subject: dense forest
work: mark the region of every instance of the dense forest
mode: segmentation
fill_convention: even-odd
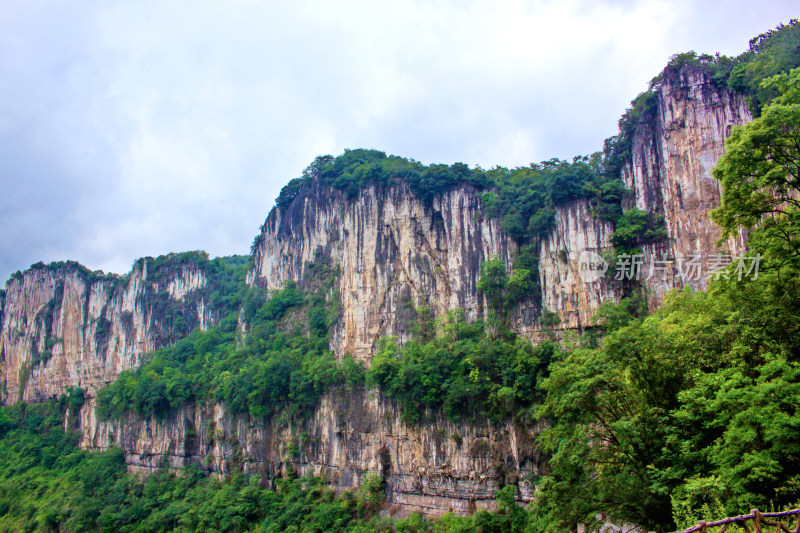
[[[499,259],[484,262],[478,287],[491,307],[486,321],[469,322],[459,310],[434,318],[426,307],[413,308],[414,337],[405,344],[385,337],[368,369],[351,357],[336,358],[329,348],[330,328],[339,316],[333,281],[339,272],[322,259],[308,266],[314,278],[302,291],[293,282],[271,293],[245,285],[246,259],[216,260],[215,272],[225,280],[224,319],[207,331],[194,330],[179,342],[152,352],[138,369],[126,371],[97,394],[97,414],[104,419],[120,419],[130,413],[157,418],[188,402],[215,402],[275,424],[285,424],[309,414],[330,388],[375,388],[399,403],[404,423],[414,426],[440,412],[452,420],[486,419],[524,424],[547,420],[538,444],[548,457],[547,473],[534,480],[537,499],[525,508],[516,503],[513,484],[497,492],[497,511],[428,520],[417,514],[400,520],[378,514],[384,501],[381,477],[369,477],[358,490],[335,494],[321,479],[290,474],[274,483],[238,472],[219,480],[194,467],[175,472],[164,469],[143,478],[126,472],[120,448],[91,453],[78,449],[75,414],[84,401],[81,389],[70,389],[57,401],[0,408],[0,531],[532,531],[565,531],[582,522],[594,527],[597,512],[659,533],[756,508],[774,510],[800,507],[800,201],[800,25],[792,23],[753,39],[747,52],[736,58],[682,54],[674,57],[663,76],[688,64],[710,71],[715,83],[745,95],[756,120],[733,131],[714,173],[722,186],[722,205],[712,216],[728,235],[747,229],[749,252],[760,256],[759,276],[738,276],[734,264],[703,292],[673,292],[659,310],[648,315],[644,293],[634,287],[619,304],[604,303],[595,316],[596,327],[534,344],[508,328],[507,312],[539,282],[531,247],[553,228],[554,208],[577,198],[588,198],[596,215],[615,223],[614,245],[620,253],[665,237],[661,221],[637,210],[622,211],[626,191],[619,177],[637,124],[653,118],[657,77],[620,121],[620,135],[607,140],[604,152],[568,161],[553,160],[516,169],[472,169],[462,164],[429,166],[374,150],[351,150],[337,157],[322,156],[281,192],[276,205],[284,209],[318,182],[353,197],[365,186],[385,187],[402,182],[427,203],[449,187],[466,186],[478,189],[486,216],[497,217],[521,250],[510,272]],[[542,325],[555,327],[557,318],[543,314]]]

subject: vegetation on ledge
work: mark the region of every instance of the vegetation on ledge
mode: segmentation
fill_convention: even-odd
[[[97,407],[100,418],[121,418],[133,411],[143,417],[162,416],[188,402],[222,402],[234,413],[248,413],[259,418],[279,414],[285,417],[300,416],[315,408],[321,394],[333,385],[346,384],[352,387],[364,384],[364,369],[351,356],[338,361],[329,349],[328,329],[338,316],[336,295],[326,298],[336,274],[321,261],[313,266],[321,284],[317,292],[302,293],[292,281],[282,289],[268,292],[257,288],[247,288],[242,278],[229,294],[245,294],[239,301],[248,330],[243,340],[237,334],[238,313],[232,312],[216,326],[206,331],[195,330],[184,339],[156,351],[137,369],[122,372],[115,382],[98,391]]]
[[[423,325],[424,331],[422,335],[400,346],[391,338],[383,339],[367,373],[367,382],[383,391],[386,395],[399,401],[404,423],[416,424],[425,420],[430,414],[441,412],[453,421],[468,420],[480,415],[498,422],[514,418],[522,423],[530,423],[533,417],[527,410],[542,398],[540,385],[549,363],[560,350],[554,342],[546,342],[535,346],[528,340],[506,330],[501,336],[492,336],[481,321],[469,324],[464,319],[463,313],[455,310],[446,316]]]
[[[194,531],[323,532],[404,533],[433,531],[442,532],[493,532],[522,531],[528,516],[514,501],[510,487],[497,493],[498,512],[480,511],[473,516],[460,518],[450,514],[431,522],[417,514],[405,519],[383,518],[377,514],[384,502],[384,486],[379,476],[369,476],[359,489],[337,493],[317,477],[299,478],[290,470],[269,489],[266,479],[235,473],[223,481],[195,467],[188,467],[176,472],[163,469],[144,477],[127,473],[122,450],[115,447],[99,452],[86,452],[77,447],[79,436],[75,430],[64,431],[64,413],[69,405],[74,413],[74,396],[43,404],[0,407],[0,531],[101,531],[129,533],[141,532]]]

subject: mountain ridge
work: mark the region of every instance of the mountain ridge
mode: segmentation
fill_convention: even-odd
[[[3,404],[59,397],[68,387],[80,387],[87,398],[76,418],[83,448],[96,450],[121,445],[129,468],[148,472],[164,464],[175,467],[195,464],[213,472],[259,474],[270,480],[293,473],[324,475],[337,490],[356,487],[370,474],[380,475],[387,488],[387,501],[404,512],[419,510],[432,514],[494,506],[493,494],[506,483],[516,485],[518,500],[531,501],[533,490],[530,479],[543,473],[541,457],[534,443],[540,426],[434,418],[416,426],[402,423],[398,402],[368,389],[330,388],[307,417],[283,420],[238,413],[220,402],[183,403],[164,416],[127,413],[121,420],[98,416],[96,393],[122,373],[134,370],[155,350],[175,343],[193,329],[212,329],[227,319],[236,322],[236,343],[245,343],[251,327],[243,318],[249,295],[278,292],[292,283],[338,305],[318,318],[334,354],[370,362],[382,338],[412,339],[420,312],[439,317],[463,308],[469,321],[495,321],[488,294],[478,286],[486,263],[498,258],[507,272],[527,272],[506,314],[511,331],[539,343],[593,327],[592,317],[604,301],[619,302],[638,285],[610,277],[587,282],[582,278],[581,253],[608,256],[641,252],[644,263],[691,254],[742,253],[743,235],[718,250],[719,231],[708,212],[719,205],[720,189],[710,173],[732,128],[753,119],[744,96],[720,85],[715,72],[690,62],[669,69],[644,101],[644,113],[628,117],[634,128],[616,140],[620,175],[608,180],[600,161],[591,157],[509,170],[476,171],[460,164],[422,167],[370,151],[350,151],[337,158],[318,158],[304,177],[285,188],[254,241],[251,265],[226,265],[197,253],[138,260],[127,276],[105,277],[73,265],[38,266],[12,277],[0,298],[0,352]],[[642,280],[654,307],[670,288],[705,289],[709,277],[685,280],[673,269],[662,281]],[[624,242],[618,230],[635,207],[645,213],[633,237]],[[384,159],[415,178],[397,182],[383,166]],[[299,310],[287,320],[311,323],[310,310]],[[652,243],[639,235],[647,230],[659,235]],[[656,215],[663,217],[663,233],[658,231]],[[236,296],[226,300],[226,291],[235,287]]]

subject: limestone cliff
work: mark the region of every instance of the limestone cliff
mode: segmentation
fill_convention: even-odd
[[[408,336],[411,308],[425,304],[437,316],[455,308],[465,309],[470,320],[485,316],[486,306],[476,287],[482,262],[500,256],[509,266],[517,251],[516,244],[501,229],[499,219],[485,217],[477,191],[466,185],[443,193],[428,204],[416,198],[405,184],[399,183],[387,189],[367,188],[351,199],[339,192],[314,183],[311,190],[284,209],[275,208],[268,216],[254,250],[254,265],[247,282],[272,289],[281,287],[288,280],[296,280],[302,286],[308,283],[313,270],[307,267],[317,261],[326,261],[340,269],[336,288],[342,314],[332,333],[332,347],[339,355],[347,352],[362,359],[369,359],[379,338],[395,334],[402,340]],[[618,289],[606,281],[584,287],[579,275],[578,257],[584,249],[596,252],[610,249],[611,224],[592,216],[587,201],[581,199],[557,210],[555,231],[540,244],[540,281],[544,291],[541,300],[545,308],[560,314],[562,328],[578,328],[588,324],[595,309],[604,298],[618,298]],[[533,337],[539,332],[537,307],[532,297],[514,312],[515,329]]]
[[[559,315],[561,329],[581,329],[592,324],[592,317],[603,300],[618,301],[621,295],[621,288],[619,284],[604,278],[595,280],[583,275],[581,268],[585,266],[582,262],[584,253],[600,254],[614,250],[610,240],[613,233],[613,225],[609,222],[592,215],[588,200],[578,200],[556,210],[556,228],[540,244],[539,263],[542,307]],[[518,329],[535,338],[539,323],[518,323]]]
[[[707,287],[709,266],[714,256],[721,253],[739,255],[744,251],[744,238],[731,239],[727,245],[718,250],[716,243],[722,232],[710,218],[709,211],[720,205],[720,184],[711,176],[711,170],[724,152],[724,141],[730,134],[732,127],[753,120],[743,98],[716,86],[706,70],[693,66],[685,66],[679,69],[669,68],[664,71],[663,79],[655,92],[657,107],[655,116],[648,117],[639,124],[633,139],[630,161],[623,167],[622,178],[634,192],[636,207],[664,217],[668,234],[667,242],[645,246],[645,262],[677,260],[682,257],[688,261],[681,267],[685,277],[681,277],[678,263],[670,264],[665,276],[655,276],[644,282],[653,293],[655,302],[661,301],[666,290],[687,285],[699,290]],[[687,263],[692,257],[706,269],[699,274]]]
[[[356,488],[366,475],[381,475],[386,482],[387,500],[391,511],[405,513],[418,510],[435,515],[453,511],[461,514],[494,506],[494,492],[505,484],[516,484],[520,500],[529,501],[532,497],[530,474],[541,474],[540,458],[533,441],[538,428],[524,428],[507,423],[499,427],[484,421],[456,425],[441,417],[430,423],[413,428],[400,422],[400,413],[395,403],[363,390],[337,390],[325,396],[314,414],[298,425],[228,415],[221,405],[202,407],[190,405],[161,420],[131,417],[120,422],[98,422],[91,407],[82,411],[83,445],[90,449],[102,449],[115,442],[126,451],[126,459],[134,470],[147,471],[167,465],[174,467],[196,464],[212,471],[227,473],[234,469],[261,476],[269,482],[282,475],[289,465],[300,474],[324,475],[326,480],[337,489]]]
[[[348,352],[364,360],[370,356],[378,339],[386,335],[398,335],[403,341],[413,307],[428,305],[437,316],[455,308],[464,308],[472,319],[482,315],[483,303],[478,296],[476,286],[482,262],[492,257],[501,257],[508,262],[515,249],[503,233],[497,220],[482,217],[478,197],[474,190],[461,188],[444,193],[427,206],[417,199],[403,183],[380,191],[374,187],[364,189],[353,199],[315,182],[307,195],[297,199],[284,210],[276,208],[269,214],[254,250],[254,267],[248,278],[249,283],[272,289],[281,287],[287,280],[297,280],[301,287],[308,283],[308,264],[324,259],[339,268],[338,287],[341,316],[332,333],[332,349],[341,354]]]
[[[129,275],[124,277],[98,276],[73,263],[50,266],[40,265],[12,278],[6,286],[0,331],[0,363],[2,370],[3,402],[12,404],[18,400],[38,401],[57,396],[70,386],[82,387],[89,397],[100,387],[114,380],[121,371],[136,367],[144,354],[179,338],[195,327],[205,328],[219,318],[219,313],[210,306],[205,273],[195,261],[180,265],[162,264],[154,270],[148,267],[149,261],[144,259],[137,262]]]
[[[60,394],[68,386],[82,386],[89,400],[79,415],[84,446],[91,449],[120,444],[132,468],[149,469],[162,465],[200,464],[213,471],[226,472],[235,467],[273,479],[288,463],[302,473],[322,473],[339,488],[354,487],[369,472],[381,473],[387,481],[389,502],[406,510],[421,509],[429,513],[472,510],[476,505],[490,505],[495,489],[507,481],[518,484],[521,499],[530,499],[529,473],[538,473],[539,461],[533,441],[536,429],[484,423],[454,424],[441,418],[415,428],[402,425],[396,404],[374,392],[337,390],[328,394],[312,416],[295,426],[228,414],[222,406],[187,405],[161,420],[143,420],[132,416],[120,422],[98,422],[93,407],[94,392],[124,370],[138,366],[143,354],[176,339],[195,326],[204,328],[219,321],[220,311],[210,299],[214,286],[201,264],[163,264],[155,273],[144,259],[124,278],[95,277],[72,265],[32,269],[11,279],[0,296],[0,363],[3,402],[37,401]],[[482,262],[497,256],[510,265],[518,251],[515,242],[503,232],[499,219],[486,216],[476,190],[463,184],[422,202],[402,181],[383,187],[365,187],[352,197],[314,182],[302,196],[270,212],[255,243],[248,285],[274,289],[293,279],[303,288],[314,288],[317,263],[336,271],[330,293],[338,297],[340,316],[332,328],[331,346],[339,355],[349,353],[368,361],[382,335],[408,339],[414,308],[426,304],[436,316],[460,307],[473,319],[486,316],[486,304],[476,287]],[[702,68],[686,67],[666,73],[655,93],[657,112],[637,127],[623,177],[637,207],[664,217],[669,238],[663,243],[645,246],[646,260],[715,253],[720,232],[707,213],[719,204],[720,190],[710,174],[732,126],[751,119],[742,99],[715,87]],[[594,216],[588,200],[578,200],[556,209],[556,228],[537,245],[541,294],[534,294],[510,313],[514,329],[535,340],[543,333],[538,319],[543,308],[559,314],[561,329],[584,329],[602,301],[622,297],[619,283],[584,276],[583,253],[595,257],[611,249],[612,224]],[[659,300],[667,289],[687,283],[702,289],[707,279],[683,281],[673,272],[662,281],[644,281]],[[742,239],[728,244],[733,253],[742,251]]]

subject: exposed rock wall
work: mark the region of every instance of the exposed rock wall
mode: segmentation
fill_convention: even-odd
[[[313,415],[295,426],[227,414],[221,406],[186,406],[163,420],[143,420],[132,416],[120,422],[98,422],[92,399],[97,389],[140,361],[143,354],[178,338],[187,328],[212,326],[219,318],[210,304],[208,275],[195,265],[165,270],[157,277],[148,274],[147,261],[139,263],[125,280],[93,279],[75,268],[36,268],[12,279],[0,295],[0,365],[3,402],[37,401],[60,394],[66,386],[82,386],[89,399],[80,416],[84,447],[95,449],[120,444],[132,469],[149,470],[165,463],[175,466],[197,464],[220,473],[236,468],[271,479],[281,474],[288,463],[301,473],[323,473],[336,488],[354,488],[369,471],[386,477],[389,502],[405,511],[418,509],[433,514],[491,506],[495,490],[506,482],[518,484],[520,499],[530,500],[529,474],[538,472],[539,460],[533,440],[536,429],[484,423],[454,424],[440,418],[417,427],[403,426],[397,406],[376,393],[338,391],[328,394]],[[332,349],[368,360],[380,336],[395,335],[407,340],[415,306],[428,305],[436,316],[460,307],[473,319],[485,316],[486,306],[476,288],[482,262],[496,256],[511,264],[517,251],[497,220],[485,217],[476,191],[466,186],[451,190],[426,203],[417,199],[405,185],[365,189],[353,198],[315,183],[307,194],[269,214],[256,244],[248,284],[274,289],[293,279],[304,289],[317,284],[315,263],[339,270],[332,290],[338,293],[341,315],[332,332]],[[623,170],[623,180],[634,192],[635,206],[665,218],[668,240],[645,248],[645,261],[715,254],[720,232],[707,213],[719,204],[720,190],[710,173],[733,126],[751,120],[743,100],[716,88],[702,69],[686,67],[676,72],[668,71],[657,92],[657,116],[640,124],[634,136],[631,159]],[[541,296],[522,303],[512,315],[515,329],[535,340],[542,333],[538,318],[541,308],[558,313],[563,330],[585,328],[602,300],[621,298],[620,284],[593,277],[584,264],[611,249],[612,225],[592,216],[588,201],[580,200],[556,209],[556,229],[538,245]],[[659,302],[666,290],[686,284],[704,289],[708,278],[682,280],[673,269],[664,280],[644,280]],[[731,240],[723,251],[742,252],[742,238]]]
[[[655,119],[640,123],[633,139],[631,160],[623,169],[623,179],[628,187],[634,190],[636,207],[664,217],[668,233],[667,242],[645,246],[645,265],[652,261],[688,259],[681,270],[687,275],[681,278],[677,263],[669,265],[665,276],[655,275],[645,283],[652,290],[655,304],[662,300],[664,292],[672,288],[688,285],[696,289],[706,289],[708,281],[707,271],[699,274],[687,264],[692,257],[701,256],[700,263],[707,267],[719,253],[738,255],[744,252],[744,237],[732,239],[719,250],[716,245],[722,231],[710,218],[709,211],[720,205],[721,185],[712,177],[711,170],[724,152],[724,142],[734,126],[749,122],[752,118],[743,98],[715,86],[707,72],[699,67],[685,66],[678,70],[668,68],[656,93],[657,111]]]
[[[379,338],[396,334],[402,342],[407,336],[414,306],[427,305],[437,317],[454,308],[464,308],[470,320],[485,316],[485,303],[476,288],[482,262],[497,256],[510,265],[517,250],[514,242],[502,231],[499,219],[484,216],[477,191],[466,186],[451,190],[437,197],[428,205],[417,199],[405,185],[399,184],[384,190],[368,187],[351,200],[339,192],[315,184],[311,192],[296,200],[284,210],[274,209],[265,222],[254,253],[254,268],[247,279],[249,283],[272,289],[281,287],[287,280],[296,280],[302,287],[313,273],[307,264],[325,260],[339,268],[338,293],[342,315],[332,334],[332,347],[339,355],[348,352],[362,359],[369,359]],[[584,250],[599,251],[610,249],[611,225],[592,216],[587,201],[581,200],[557,209],[557,229],[540,245],[540,275],[544,307],[560,314],[562,328],[578,328],[586,325],[602,299],[618,297],[618,290],[606,282],[584,286],[579,276],[579,256]],[[533,299],[520,305],[513,317],[516,329],[533,337],[539,333],[538,310]]]
[[[113,381],[121,371],[138,366],[142,355],[172,341],[194,327],[205,327],[218,318],[207,304],[206,276],[194,263],[173,268],[166,266],[159,269],[158,282],[148,279],[147,260],[140,260],[126,278],[95,277],[76,265],[33,268],[11,279],[6,286],[0,333],[0,359],[5,403],[14,403],[18,400],[39,401],[60,395],[68,385],[80,387],[91,397],[99,387]]]
[[[588,259],[599,259],[602,253],[612,251],[613,247],[610,240],[613,233],[613,224],[592,215],[588,200],[579,200],[556,209],[556,226],[549,236],[540,243],[539,266],[542,291],[542,307],[559,315],[561,329],[581,329],[592,324],[591,319],[601,302],[607,300],[618,301],[621,295],[620,284],[604,279],[594,279],[586,269]],[[518,328],[534,338],[540,324],[523,324]]]
[[[98,422],[91,404],[82,410],[81,420],[84,448],[103,449],[115,442],[126,451],[126,459],[133,470],[147,471],[167,465],[174,467],[196,464],[212,471],[226,473],[235,468],[250,474],[259,474],[270,480],[283,475],[289,463],[300,474],[324,475],[326,480],[337,489],[355,488],[369,474],[381,475],[386,481],[387,501],[394,511],[405,513],[418,510],[435,515],[451,511],[463,514],[481,507],[492,508],[495,491],[505,484],[516,484],[521,501],[532,499],[531,473],[541,474],[539,457],[533,441],[538,428],[523,428],[508,424],[494,426],[485,421],[467,424],[455,424],[440,418],[431,423],[412,428],[401,424],[398,406],[374,392],[340,390],[326,395],[315,413],[297,426],[227,414],[221,406],[188,406],[162,420],[131,417],[121,422]]]
[[[251,283],[271,289],[279,287],[288,280],[297,280],[301,286],[308,282],[309,270],[306,264],[325,259],[339,269],[338,286],[341,316],[332,333],[332,348],[339,354],[348,352],[362,359],[369,358],[378,339],[386,335],[399,335],[402,341],[408,333],[408,324],[415,306],[428,305],[436,316],[455,308],[464,308],[472,320],[482,314],[484,307],[476,288],[482,262],[492,257],[501,257],[508,263],[515,248],[503,233],[497,220],[483,218],[476,192],[468,188],[455,189],[436,198],[430,206],[423,205],[403,183],[381,191],[373,187],[363,190],[353,199],[316,183],[309,194],[296,200],[285,210],[275,208],[266,220],[254,254],[254,268],[247,279]]]

